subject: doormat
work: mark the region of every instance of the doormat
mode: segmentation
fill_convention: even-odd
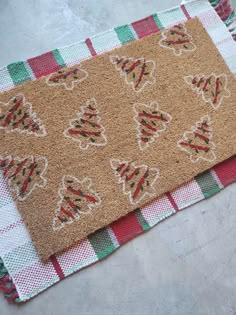
[[[135,216],[130,214],[126,217],[122,218],[110,227],[107,227],[101,231],[95,233],[87,242],[92,246],[87,246],[82,242],[59,256],[51,258],[47,264],[41,263],[17,210],[11,202],[8,194],[3,188],[3,183],[1,183],[1,212],[8,214],[3,216],[6,219],[1,226],[0,253],[3,258],[4,263],[0,267],[1,271],[0,278],[0,288],[4,291],[6,298],[10,301],[20,302],[29,299],[53,284],[59,281],[68,275],[105,257],[130,239],[149,229],[156,224],[176,211],[188,206],[198,201],[210,196],[229,184],[236,180],[235,158],[224,162],[213,169],[200,175],[193,181],[165,196],[175,204],[175,210],[169,212],[164,203],[158,202],[154,202],[151,207],[144,208],[133,212]],[[181,22],[181,11],[194,16],[198,14],[207,30],[210,35],[217,29],[219,34],[225,38],[224,42],[218,41],[215,37],[215,43],[232,71],[235,72],[235,64],[230,61],[235,50],[232,48],[232,55],[226,54],[226,47],[233,44],[232,38],[230,38],[214,12],[208,4],[201,1],[201,6],[195,6],[194,2],[181,7],[162,12],[135,23],[135,25],[142,25],[142,29],[146,29],[146,32],[157,31],[154,27],[149,29],[148,23],[153,17],[158,18],[166,25],[173,24]],[[22,63],[12,64],[11,70],[16,69],[21,74],[19,78],[24,82],[26,72],[19,70],[22,69]],[[69,51],[75,47],[66,47],[67,55],[67,63],[71,61]],[[0,70],[4,75],[4,79],[3,83],[7,83],[7,77],[5,69]],[[53,63],[48,63],[45,67],[47,70],[53,68]],[[133,27],[131,24],[120,28],[126,30]],[[14,242],[10,241],[13,235],[15,236]],[[39,61],[42,55],[34,59]],[[105,36],[107,32],[99,36]],[[52,277],[55,270],[55,275],[52,279]],[[16,287],[12,282],[13,278]],[[59,51],[63,53],[63,48]],[[4,89],[4,84],[0,88]],[[123,30],[122,34],[127,33]],[[51,280],[48,284],[49,277]],[[28,280],[25,281],[26,276]]]
[[[0,137],[1,145],[0,167],[12,191],[38,251],[44,261],[52,255],[66,248],[81,239],[163,194],[188,181],[198,174],[235,154],[235,105],[236,97],[235,80],[207,33],[197,18],[184,24],[178,24],[158,34],[153,35],[85,61],[78,66],[63,69],[46,77],[27,83],[1,95]],[[206,49],[209,53],[209,58],[204,58]]]

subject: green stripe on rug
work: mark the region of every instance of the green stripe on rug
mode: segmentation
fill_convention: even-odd
[[[134,212],[138,220],[140,225],[141,225],[144,231],[146,231],[150,229],[150,226],[143,216],[140,210],[141,209],[136,209],[138,210],[134,210],[136,211]]]
[[[124,26],[120,26],[115,28],[115,32],[116,32],[118,37],[122,44],[125,44],[130,42],[134,40],[135,40],[135,36],[129,26],[130,25],[122,25]]]
[[[153,17],[157,25],[160,29],[163,29],[164,27],[159,18],[157,14],[153,14]]]
[[[221,0],[209,0],[209,1],[213,7],[215,7],[219,4]]]
[[[203,173],[196,176],[195,179],[200,187],[204,196],[206,198],[211,196],[221,190],[216,180],[212,175],[210,171],[207,171]]]
[[[27,70],[25,63],[21,61],[22,62],[18,62],[10,64],[7,67],[9,73],[14,83],[14,85],[19,85],[27,81],[30,81],[31,79],[30,74]]]
[[[96,254],[99,259],[103,259],[104,258],[114,251],[116,249],[114,245],[106,228],[105,228],[103,229],[102,229],[89,236],[88,237],[89,240]]]
[[[53,54],[59,66],[60,65],[63,69],[63,67],[67,66],[66,65],[58,49],[56,49],[52,51]]]

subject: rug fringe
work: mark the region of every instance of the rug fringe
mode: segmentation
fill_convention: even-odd
[[[4,265],[3,261],[0,257],[0,289],[3,293],[6,298],[9,302],[13,302],[17,303],[21,302],[15,286],[5,266]]]

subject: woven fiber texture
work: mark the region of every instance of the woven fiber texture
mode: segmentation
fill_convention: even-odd
[[[47,264],[42,264],[36,252],[28,233],[5,185],[2,176],[0,180],[0,210],[3,218],[0,223],[0,255],[9,275],[9,279],[12,279],[18,293],[18,301],[26,301],[67,276],[106,257],[130,239],[146,231],[164,219],[195,203],[213,195],[232,182],[236,181],[236,160],[233,158],[218,165],[211,170],[199,175],[187,184],[164,196],[150,206],[135,211],[120,220],[97,232],[60,255],[52,257]],[[227,29],[211,6],[207,1],[195,1],[168,11],[155,14],[149,17],[129,25],[121,26],[102,34],[65,48],[54,50],[38,57],[32,58],[24,62],[18,62],[10,65],[0,70],[0,90],[5,91],[28,80],[32,80],[56,71],[65,66],[73,65],[89,57],[122,45],[160,30],[166,27],[183,22],[194,16],[198,16],[232,72],[236,74],[236,45]]]

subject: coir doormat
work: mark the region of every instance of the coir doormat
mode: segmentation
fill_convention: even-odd
[[[198,174],[235,154],[235,101],[236,97],[235,80],[199,20],[195,19],[184,24],[176,25],[160,34],[155,34],[126,46],[85,61],[81,65],[63,69],[45,78],[27,83],[1,95],[1,114],[0,118],[1,142],[1,154],[0,167],[16,198],[18,206],[29,229],[38,251],[43,260],[140,206],[146,204],[158,196],[186,182]],[[209,52],[206,60],[205,51]]]

